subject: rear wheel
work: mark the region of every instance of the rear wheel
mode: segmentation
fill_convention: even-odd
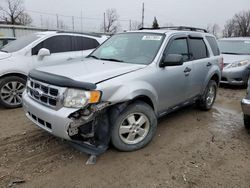
[[[125,108],[122,112],[118,114],[113,117],[111,117],[112,127],[111,141],[115,148],[122,151],[134,151],[142,148],[149,143],[152,139],[156,131],[157,125],[157,119],[153,110],[150,106],[143,102],[136,102],[131,104]]]
[[[214,80],[210,80],[208,84],[202,97],[199,99],[198,104],[201,110],[210,110],[212,107],[215,101],[217,92],[217,87],[218,87],[216,82]]]
[[[250,116],[248,115],[244,115],[244,124],[246,129],[250,130]]]
[[[14,108],[21,107],[22,105],[22,94],[25,88],[26,80],[22,78],[15,76],[9,76],[11,77],[6,77],[1,79],[0,82],[0,104],[6,108]]]

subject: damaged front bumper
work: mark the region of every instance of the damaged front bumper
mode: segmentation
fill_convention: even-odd
[[[108,119],[103,111],[110,105],[108,103],[104,103],[96,105],[86,111],[77,109],[63,107],[58,110],[51,109],[37,102],[30,98],[25,91],[23,94],[23,107],[25,111],[27,118],[39,127],[53,135],[64,139],[69,141],[74,147],[83,152],[93,155],[98,155],[106,151],[108,147],[109,142],[110,138],[110,127]]]

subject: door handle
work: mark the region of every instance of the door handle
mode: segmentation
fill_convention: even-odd
[[[206,66],[208,67],[212,66],[212,63],[208,62]]]
[[[71,57],[70,57],[66,60],[69,61],[75,59]]]
[[[184,71],[184,73],[188,73],[191,72],[192,69],[188,67],[186,67]]]

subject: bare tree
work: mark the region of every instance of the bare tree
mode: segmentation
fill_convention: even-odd
[[[7,24],[26,25],[27,25],[31,24],[32,20],[32,19],[25,11],[23,3],[23,0],[5,0],[5,5],[4,3],[1,7],[0,5],[0,19],[1,21],[6,23]]]
[[[137,30],[141,28],[142,27],[142,23],[138,21],[132,21],[131,26],[131,30]]]
[[[248,11],[243,11],[237,14],[235,14],[233,18],[227,21],[227,22],[224,29],[223,33],[224,37],[250,37],[250,10]]]
[[[218,37],[220,30],[220,28],[218,24],[214,23],[215,24],[208,24],[207,27],[207,31],[217,37]]]
[[[107,9],[105,15],[105,24],[102,25],[103,30],[108,33],[116,33],[118,30],[120,26],[118,20],[119,17],[117,13],[116,9],[112,9],[114,8],[110,9]]]

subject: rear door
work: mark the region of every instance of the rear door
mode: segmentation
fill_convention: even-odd
[[[191,98],[196,96],[200,94],[207,75],[212,65],[212,63],[210,60],[210,55],[206,44],[202,36],[194,36],[190,35],[188,39],[190,54],[191,52],[191,58],[193,65],[193,72],[190,84],[190,88],[188,92],[188,97]]]
[[[73,59],[75,59],[75,54],[73,50],[72,37],[73,36],[67,35],[56,35],[58,36],[53,36],[41,42],[34,47],[32,49],[32,54],[33,62],[35,67],[42,66],[46,66],[70,62]],[[51,55],[50,56],[46,56],[41,59],[37,56],[38,53],[41,48],[45,48],[49,50],[50,50]]]
[[[189,87],[190,83],[190,79],[192,74],[192,62],[188,61],[190,60],[189,56],[188,39],[186,35],[179,35],[172,38],[171,39],[168,44],[165,50],[164,55],[165,56],[169,54],[177,54],[182,55],[184,60],[184,64],[180,66],[166,66],[165,68],[161,68],[159,75],[158,75],[161,81],[161,85],[159,82],[159,86],[161,86],[157,89],[159,92],[160,106],[159,110],[164,111],[162,110],[167,109],[175,106],[178,105],[187,100],[187,91]]]

